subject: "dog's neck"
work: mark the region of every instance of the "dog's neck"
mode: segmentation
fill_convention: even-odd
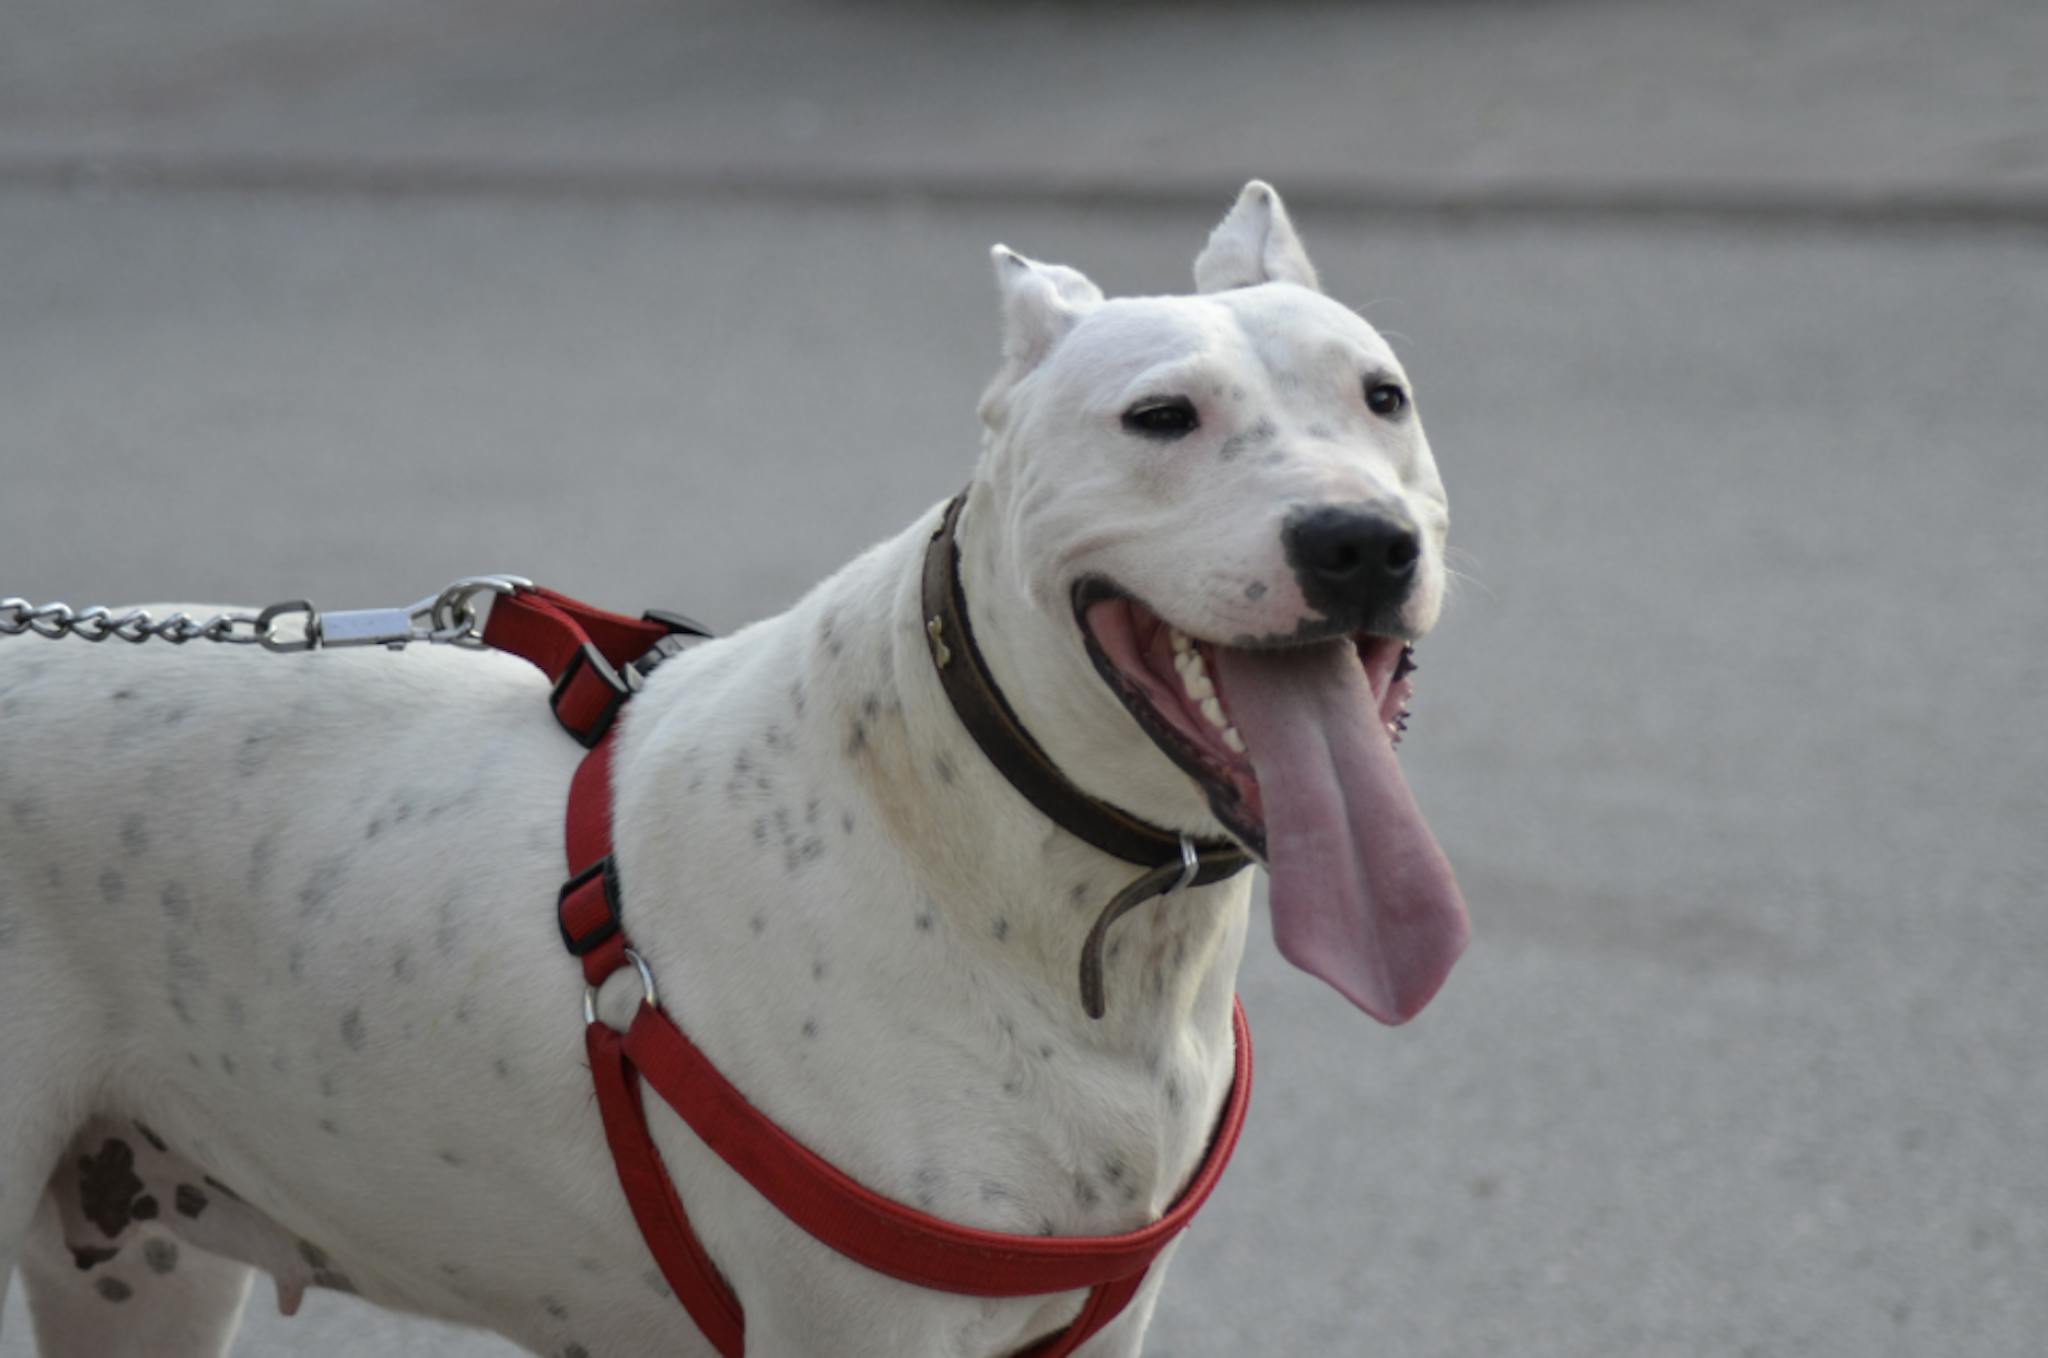
[[[1145,870],[1092,847],[1049,821],[997,772],[962,726],[940,684],[929,649],[920,584],[921,550],[936,523],[929,515],[903,542],[887,624],[846,645],[875,645],[903,711],[881,714],[900,723],[905,757],[890,776],[912,781],[926,829],[906,842],[946,924],[967,946],[1023,980],[1092,1044],[1131,1045],[1150,1063],[1162,1044],[1187,1031],[1225,1034],[1241,946],[1250,874],[1146,905],[1113,929],[1102,955],[1109,1013],[1102,1021],[1088,1020],[1080,1008],[1078,969],[1087,934],[1113,895]],[[1032,736],[1078,786],[1137,815],[1181,829],[1191,800],[1186,779],[1151,744],[1088,664],[1068,618],[1049,619],[1023,598],[999,552],[996,507],[978,483],[963,511],[958,533],[962,593],[988,668]]]

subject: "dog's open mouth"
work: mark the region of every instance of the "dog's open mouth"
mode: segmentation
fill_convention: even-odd
[[[1230,648],[1192,637],[1166,623],[1142,603],[1123,595],[1101,596],[1102,586],[1095,586],[1093,600],[1077,608],[1092,661],[1111,687],[1159,747],[1201,785],[1213,810],[1233,835],[1263,858],[1267,853],[1263,805],[1251,752],[1234,718],[1219,652],[1257,649],[1269,652],[1304,648],[1288,646]],[[1373,695],[1373,705],[1393,745],[1399,745],[1414,692],[1414,649],[1399,638],[1362,632],[1323,641],[1322,646],[1353,648]]]
[[[1449,868],[1413,801],[1394,754],[1413,692],[1413,655],[1401,638],[1365,633],[1267,646],[1225,646],[1181,633],[1140,602],[1099,579],[1077,586],[1073,604],[1094,666],[1152,740],[1202,788],[1218,820],[1269,866],[1275,938],[1288,960],[1324,979],[1382,1022],[1401,1023],[1421,1009],[1440,986],[1468,936],[1464,907]]]

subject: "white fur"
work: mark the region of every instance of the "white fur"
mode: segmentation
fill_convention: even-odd
[[[22,1261],[46,1354],[125,1354],[123,1335],[181,1336],[180,1355],[220,1353],[240,1305],[244,1260],[274,1273],[287,1303],[307,1284],[351,1287],[378,1304],[485,1327],[546,1355],[710,1354],[659,1280],[617,1189],[582,1063],[578,972],[554,930],[562,802],[580,750],[553,725],[537,674],[507,657],[442,651],[273,657],[217,648],[97,647],[24,638],[0,643],[0,1016],[0,1278]],[[917,580],[937,508],[825,581],[790,611],[671,660],[627,710],[618,754],[616,840],[629,926],[677,1022],[779,1123],[876,1190],[960,1222],[1010,1232],[1109,1233],[1160,1215],[1199,1159],[1230,1076],[1229,1006],[1246,930],[1249,873],[1136,914],[1113,935],[1107,1019],[1086,1019],[1074,983],[1082,939],[1107,898],[1136,872],[1056,830],[994,774],[947,707],[926,651]],[[1067,592],[1082,572],[1110,574],[1180,627],[1206,637],[1289,631],[1305,616],[1276,532],[1289,503],[1398,497],[1429,531],[1412,630],[1427,630],[1441,600],[1443,495],[1418,421],[1378,421],[1361,405],[1361,373],[1406,379],[1372,327],[1321,294],[1276,194],[1252,184],[1196,265],[1209,296],[1108,300],[1081,275],[997,250],[1005,361],[983,404],[989,434],[962,523],[965,591],[991,666],[1030,728],[1078,783],[1162,824],[1217,833],[1197,789],[1140,732],[1085,659]],[[746,1307],[750,1355],[997,1358],[1068,1322],[1080,1295],[988,1302],[918,1290],[859,1269],[800,1234],[656,1107],[654,1131],[694,1223]],[[106,1242],[121,1253],[81,1274],[63,1250],[99,1230],[79,1214],[81,1166],[122,1142],[159,1213]],[[1170,388],[1196,401],[1204,428],[1172,445],[1134,439],[1119,423],[1131,400]],[[1085,1349],[1090,1358],[1137,1354],[1165,1261],[1124,1318]],[[192,1218],[172,1205],[202,1175],[233,1188]],[[620,1020],[638,991],[618,977],[602,1008]]]

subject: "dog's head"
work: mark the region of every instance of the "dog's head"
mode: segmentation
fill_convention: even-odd
[[[1196,296],[1108,299],[1079,272],[994,250],[1004,316],[1004,364],[981,403],[988,443],[980,475],[995,507],[1007,573],[1065,647],[1082,656],[1161,754],[1194,784],[1216,821],[1269,863],[1276,931],[1282,952],[1387,1022],[1409,1018],[1434,994],[1466,939],[1464,910],[1443,858],[1409,797],[1392,749],[1411,688],[1407,646],[1434,626],[1443,603],[1448,506],[1407,375],[1383,337],[1356,313],[1325,296],[1277,193],[1257,181],[1247,186],[1196,262]]]

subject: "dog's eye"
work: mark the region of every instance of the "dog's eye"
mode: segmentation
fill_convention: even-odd
[[[1122,416],[1123,428],[1133,433],[1160,439],[1178,439],[1199,427],[1199,419],[1191,402],[1182,396],[1167,399],[1141,401]]]
[[[1378,383],[1368,387],[1365,394],[1367,406],[1372,413],[1383,418],[1389,418],[1398,414],[1406,407],[1408,400],[1406,393],[1398,386],[1390,383]]]

